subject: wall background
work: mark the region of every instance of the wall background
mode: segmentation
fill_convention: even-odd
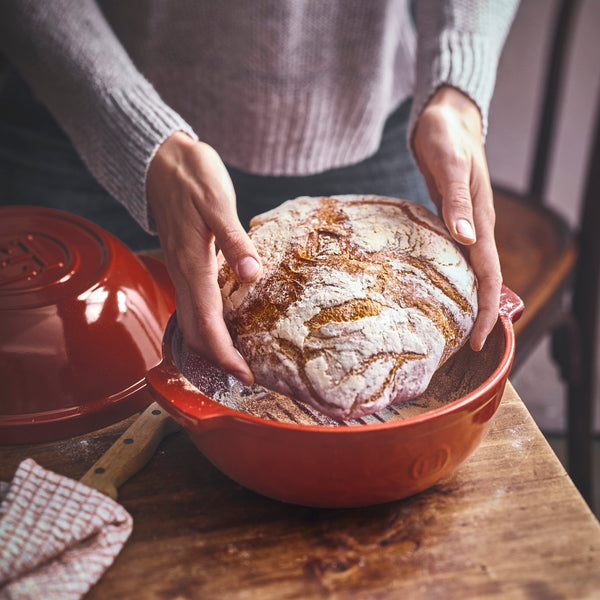
[[[526,188],[530,170],[539,113],[543,75],[543,58],[548,53],[552,23],[558,4],[557,0],[522,0],[501,59],[495,92],[490,111],[490,122],[486,148],[492,181],[522,192]],[[572,223],[576,223],[585,182],[584,173],[586,168],[593,129],[594,110],[600,94],[600,0],[584,0],[577,15],[575,32],[569,52],[566,88],[560,102],[560,116],[551,156],[550,174],[546,192],[549,205],[559,211]],[[549,356],[549,343],[546,339],[511,380],[541,428],[547,433],[563,432],[565,425],[564,387]],[[600,432],[600,388],[596,388],[596,430]],[[600,373],[600,360],[596,371]]]

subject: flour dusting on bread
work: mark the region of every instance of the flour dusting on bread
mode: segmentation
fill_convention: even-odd
[[[300,197],[252,219],[250,235],[263,261],[264,275],[252,284],[240,284],[226,263],[218,273],[224,304],[224,315],[235,344],[261,385],[307,403],[335,419],[359,418],[395,402],[414,398],[425,390],[435,370],[466,342],[477,314],[477,287],[474,273],[439,219],[423,207],[407,201],[377,196],[348,195],[318,198]]]

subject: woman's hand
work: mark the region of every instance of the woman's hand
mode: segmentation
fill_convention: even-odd
[[[419,167],[423,174],[430,194],[453,238],[467,248],[469,258],[479,282],[479,313],[470,338],[471,347],[476,351],[482,348],[498,317],[499,303],[502,280],[500,265],[494,237],[495,214],[491,186],[482,139],[481,118],[478,108],[466,95],[452,87],[444,86],[438,90],[423,110],[416,126],[413,141],[413,146]]]
[[[150,165],[147,180],[147,194],[158,232],[167,267],[175,288],[178,320],[186,345],[195,352],[236,376],[246,384],[253,383],[253,376],[248,366],[234,347],[224,321],[221,295],[217,280],[218,269],[215,242],[240,281],[247,282],[257,279],[261,272],[260,260],[254,246],[238,220],[235,204],[235,194],[229,174],[217,153],[211,146],[193,140],[181,131],[169,137],[160,147]]]

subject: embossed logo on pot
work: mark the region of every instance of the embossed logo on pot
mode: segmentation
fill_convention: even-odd
[[[444,445],[418,457],[413,463],[411,469],[411,474],[414,479],[418,479],[427,478],[441,471],[447,464],[450,458],[451,453],[449,448]]]
[[[16,236],[0,238],[0,285],[2,289],[21,290],[30,289],[58,281],[65,276],[67,269],[68,252],[64,245],[50,236],[29,234]]]

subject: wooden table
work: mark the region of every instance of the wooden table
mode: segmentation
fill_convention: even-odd
[[[165,440],[147,467],[120,489],[120,501],[134,518],[134,532],[119,557],[85,599],[247,599],[274,600],[297,599],[469,599],[476,598],[569,599],[600,598],[600,526],[543,437],[517,394],[509,383],[490,431],[473,456],[448,480],[416,497],[370,508],[347,510],[321,510],[282,504],[249,492],[220,473],[197,451],[183,431]],[[26,446],[0,447],[0,479],[10,481],[20,460],[31,456],[46,468],[79,479],[133,419],[114,426],[62,442]]]

